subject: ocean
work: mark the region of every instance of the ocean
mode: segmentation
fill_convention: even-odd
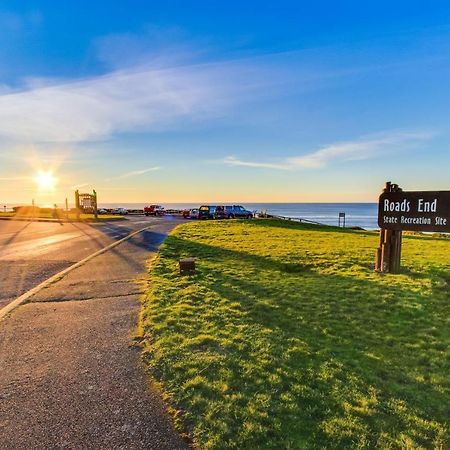
[[[250,211],[257,211],[266,210],[269,214],[295,218],[301,218],[329,225],[338,225],[338,217],[341,212],[346,213],[346,226],[350,227],[357,226],[366,229],[378,229],[377,221],[378,207],[377,203],[242,203],[236,202],[232,204],[240,204]],[[139,203],[125,203],[121,204],[111,203],[103,203],[99,206],[106,208],[110,208],[123,207],[129,209],[141,209],[147,204]],[[197,208],[201,205],[197,203],[161,203],[167,209],[184,209]]]

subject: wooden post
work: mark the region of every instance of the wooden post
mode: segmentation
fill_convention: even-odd
[[[94,211],[94,215],[95,219],[98,219],[98,213],[97,198],[97,194],[95,190],[93,190],[93,199],[94,203],[93,207]]]
[[[388,230],[384,230],[384,241],[382,245],[382,257],[381,266],[382,272],[389,272],[390,270],[391,247],[391,241],[392,231]]]
[[[390,273],[399,273],[400,269],[401,250],[402,236],[402,231],[393,231],[392,238],[392,246],[390,264]]]
[[[75,201],[76,215],[78,221],[80,218],[80,204],[79,191],[78,188],[75,192]]]
[[[190,257],[192,258],[181,258],[179,261],[180,274],[186,274],[195,273],[196,269],[195,260],[195,258]]]
[[[385,273],[399,273],[400,269],[402,235],[402,231],[396,230],[389,230],[381,228],[380,233],[380,244],[376,252],[375,271]],[[391,182],[387,182],[383,192],[397,192],[402,190],[397,184],[392,184]]]

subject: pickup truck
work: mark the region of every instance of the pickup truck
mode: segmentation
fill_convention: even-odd
[[[144,207],[144,212],[145,216],[162,216],[166,213],[165,212],[164,208],[160,205],[152,205]]]

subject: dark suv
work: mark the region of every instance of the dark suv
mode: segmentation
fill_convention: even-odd
[[[225,206],[225,211],[227,219],[228,218],[249,218],[247,219],[253,218],[253,214],[251,211],[247,210],[240,205],[234,205],[230,206]]]
[[[216,206],[204,205],[199,208],[198,217],[198,219],[214,219],[215,209],[216,211]]]

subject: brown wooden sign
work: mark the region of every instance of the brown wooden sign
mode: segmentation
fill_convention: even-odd
[[[378,225],[383,229],[400,231],[404,230],[430,232],[450,232],[450,191],[430,191],[420,192],[410,191],[410,192],[398,190],[394,192],[384,192],[380,195],[379,200]]]

